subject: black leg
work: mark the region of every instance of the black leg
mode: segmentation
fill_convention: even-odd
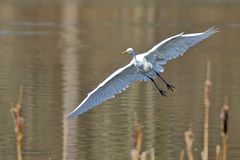
[[[166,91],[163,90],[158,87],[158,86],[153,79],[154,78],[152,78],[148,76],[147,76],[154,84],[157,88],[162,96],[168,97],[166,95]]]
[[[167,88],[173,91],[174,88],[175,90],[175,87],[174,86],[167,83],[159,74],[159,73],[154,70],[154,71],[157,75],[167,86]]]

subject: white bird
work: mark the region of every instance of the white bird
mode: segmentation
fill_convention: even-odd
[[[204,32],[198,33],[187,34],[181,33],[166,39],[156,45],[150,50],[148,52],[137,55],[134,49],[130,48],[123,52],[123,55],[127,53],[133,57],[131,62],[125,66],[117,70],[95,88],[94,90],[87,94],[87,96],[72,112],[68,114],[68,118],[72,118],[77,116],[85,112],[99,104],[111,98],[120,93],[128,87],[132,82],[137,81],[144,81],[151,80],[160,92],[162,96],[166,96],[166,91],[160,89],[153,79],[156,75],[166,84],[168,89],[173,90],[175,87],[167,83],[159,74],[164,71],[163,65],[167,63],[167,61],[174,59],[179,56],[184,54],[187,50],[189,48],[219,31],[215,27],[211,27]]]

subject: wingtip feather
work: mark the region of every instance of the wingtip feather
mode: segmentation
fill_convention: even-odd
[[[73,118],[77,116],[78,115],[76,115],[71,112],[72,113],[68,113],[66,116],[67,120],[73,119]]]
[[[82,108],[80,109],[81,108],[76,108],[75,110],[67,114],[66,117],[68,120],[72,119],[82,114],[88,110]]]
[[[215,33],[220,32],[219,29],[214,26],[213,26],[209,28],[204,32],[211,34],[209,35],[211,35]]]

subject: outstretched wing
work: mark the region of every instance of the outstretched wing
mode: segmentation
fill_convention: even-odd
[[[140,80],[138,81],[146,80],[146,77],[139,72],[132,62],[122,68],[119,69],[110,75],[108,78],[98,85],[98,87],[96,88],[88,94],[86,98],[82,101],[78,107],[74,109],[71,113],[68,114],[68,118],[72,118],[81,114],[85,112],[99,104],[109,99],[114,97],[117,94],[122,93],[120,92],[124,90],[134,81]]]
[[[153,61],[155,60],[161,63],[162,64],[166,64],[168,60],[170,60],[174,59],[180,55],[183,55],[187,50],[188,49],[196,44],[201,41],[207,38],[218,31],[215,27],[212,27],[210,28],[204,32],[199,33],[187,34],[182,33],[171,37],[169,38],[164,40],[155,46],[150,50],[147,52],[145,57],[147,60],[151,60]]]

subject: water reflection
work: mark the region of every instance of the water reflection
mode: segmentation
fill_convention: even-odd
[[[73,24],[71,25],[65,25],[62,27],[61,36],[62,40],[61,45],[64,45],[63,50],[62,56],[63,72],[62,74],[63,78],[63,107],[65,111],[64,114],[65,116],[71,110],[70,106],[75,106],[79,102],[78,93],[75,89],[79,84],[79,75],[78,65],[79,63],[77,54],[80,43],[78,39],[78,30],[76,26],[78,16],[77,14],[78,8],[75,3],[67,2],[63,5],[62,12],[62,24]],[[74,144],[76,143],[77,139],[76,134],[76,130],[70,129],[69,131],[69,124],[67,119],[63,118],[63,160],[66,160],[68,155],[70,159],[76,159],[76,155],[71,153],[76,153],[77,151]],[[76,121],[72,121],[71,125],[77,126]]]
[[[225,95],[229,95],[230,107],[229,159],[239,159],[240,140],[238,134],[240,129],[238,124],[240,111],[237,107],[239,91],[239,47],[238,43],[239,31],[239,4],[234,2],[190,1],[142,1],[81,1],[38,1],[21,4],[13,0],[11,1],[3,1],[0,7],[0,14],[2,18],[0,22],[0,98],[0,153],[15,149],[15,136],[13,130],[13,125],[9,111],[12,102],[16,102],[20,85],[24,85],[24,93],[23,116],[25,117],[24,148],[28,150],[32,149],[45,151],[51,154],[35,156],[34,159],[128,159],[132,144],[133,121],[137,119],[143,125],[144,139],[143,149],[152,147],[156,148],[157,159],[177,159],[180,149],[184,148],[183,133],[191,124],[193,126],[194,138],[195,159],[200,159],[200,153],[202,149],[203,125],[203,85],[205,77],[205,63],[208,58],[212,61],[213,69],[213,78],[212,104],[210,112],[210,158],[214,157],[215,145],[220,143],[219,126],[219,112]],[[160,40],[183,31],[190,32],[201,31],[214,24],[221,29],[220,33],[195,47],[184,56],[169,63],[163,76],[176,87],[175,93],[168,92],[168,98],[161,98],[151,83],[135,83],[125,92],[113,99],[104,103],[82,116],[70,121],[64,121],[63,116],[74,108],[87,94],[92,89],[116,69],[130,61],[130,57],[121,56],[117,54],[129,47],[133,47],[138,51],[146,51]],[[14,154],[0,155],[0,159],[14,159]],[[26,155],[24,159],[32,159],[33,155]]]

